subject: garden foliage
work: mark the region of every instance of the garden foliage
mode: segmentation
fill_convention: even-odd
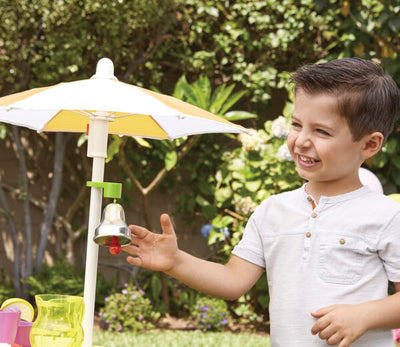
[[[170,298],[169,305],[169,312],[166,306],[162,299],[162,283],[160,277],[157,272],[148,271],[144,271],[137,276],[136,281],[137,285],[146,292],[146,296],[151,302],[154,310],[163,314],[168,313],[175,316],[182,317],[189,317],[199,295],[199,293],[193,289],[185,285],[181,282],[173,278],[169,278],[167,285]]]
[[[83,296],[83,291],[84,275],[83,271],[77,269],[75,266],[67,264],[64,259],[59,259],[52,265],[44,264],[41,271],[30,276],[23,282],[30,286],[28,292],[33,302],[34,295],[46,293]],[[114,283],[106,282],[103,275],[100,272],[97,277],[96,296],[96,306],[103,305],[104,299],[113,287]]]
[[[14,289],[12,281],[5,276],[4,271],[3,269],[0,269],[0,304],[7,299],[13,297],[15,293],[15,289]]]
[[[272,121],[266,121],[262,129],[251,129],[251,134],[240,134],[238,139],[241,146],[224,152],[222,156],[222,163],[215,174],[216,184],[212,203],[218,210],[212,221],[214,228],[211,232],[208,240],[210,245],[221,240],[226,241],[221,244],[221,251],[228,257],[232,249],[240,239],[245,225],[259,203],[272,195],[297,188],[301,185],[302,181],[298,176],[285,141],[290,129],[290,117],[293,107],[293,102],[288,102],[283,110],[283,114]],[[230,230],[230,237],[226,237],[223,231],[227,226]]]
[[[99,313],[102,323],[106,325],[107,330],[118,332],[126,331],[135,332],[139,332],[154,329],[154,324],[158,319],[161,314],[155,311],[149,299],[145,297],[144,291],[135,287],[134,285],[125,284],[123,289],[119,292],[116,292],[105,298],[105,304]]]
[[[193,318],[197,326],[203,331],[222,331],[228,326],[230,319],[230,314],[228,310],[228,305],[224,300],[212,297],[205,297],[205,296],[198,299],[194,308],[191,313],[191,318]]]

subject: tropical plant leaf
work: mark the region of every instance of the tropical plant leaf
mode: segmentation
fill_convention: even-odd
[[[0,139],[3,140],[6,138],[7,134],[7,128],[5,124],[0,123]]]
[[[220,111],[221,114],[225,114],[234,104],[246,94],[246,91],[242,91],[238,92],[229,97],[229,98],[223,105],[223,106]]]
[[[223,101],[222,102],[218,100],[218,96],[223,92],[226,87],[226,84],[220,84],[222,85],[218,86],[214,92],[211,97],[210,104],[210,111],[213,112],[215,111],[211,111],[215,108],[219,108],[218,109],[222,106],[218,106],[218,104],[222,105]]]
[[[149,142],[142,138],[141,137],[133,136],[133,138],[140,146],[148,148],[152,148],[153,147]]]
[[[176,165],[177,161],[177,154],[175,151],[171,151],[166,153],[165,160],[164,159],[166,169],[169,171]]]
[[[122,140],[121,139],[118,135],[113,135],[112,137],[112,141],[108,147],[107,150],[107,156],[106,163],[110,162],[113,158],[119,151],[119,147],[121,143]]]
[[[183,94],[182,95],[182,100],[194,105],[199,106],[198,104],[198,100],[196,95],[195,88],[188,83],[184,81],[182,81],[179,87],[181,90]]]
[[[214,102],[210,107],[210,112],[217,114],[223,114],[222,109],[224,104],[228,99],[234,88],[234,85],[230,85],[230,86],[223,88],[222,87],[219,91],[218,89],[213,93],[216,94],[214,98]]]
[[[81,134],[78,139],[77,144],[78,147],[80,147],[87,141],[88,137],[86,134]]]
[[[209,109],[210,102],[211,88],[211,84],[207,76],[201,76],[198,81],[199,82],[195,83],[196,87],[196,96],[198,96],[200,101],[198,106],[203,108],[205,109]]]
[[[248,119],[256,119],[258,116],[255,114],[245,111],[230,111],[221,116],[227,120],[232,121],[238,121]]]

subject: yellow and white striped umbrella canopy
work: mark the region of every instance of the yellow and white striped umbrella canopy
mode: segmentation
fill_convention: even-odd
[[[175,98],[132,85],[118,81],[113,74],[113,66],[111,60],[104,58],[99,61],[95,75],[91,79],[62,83],[53,86],[33,89],[0,98],[0,121],[30,128],[39,131],[86,132],[90,117],[105,116],[109,119],[109,133],[159,139],[173,139],[189,135],[207,133],[235,133],[246,132],[246,129],[202,109]]]

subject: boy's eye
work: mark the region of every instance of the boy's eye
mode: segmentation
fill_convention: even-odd
[[[301,126],[298,122],[292,121],[291,125],[293,126],[291,127],[301,127]]]
[[[330,134],[324,130],[322,129],[317,129],[317,133],[318,132],[324,135],[330,136]]]

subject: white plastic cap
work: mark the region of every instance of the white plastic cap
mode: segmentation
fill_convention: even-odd
[[[114,66],[112,61],[108,58],[102,58],[98,61],[96,69],[96,74],[91,77],[93,78],[100,78],[117,79],[114,75]]]

